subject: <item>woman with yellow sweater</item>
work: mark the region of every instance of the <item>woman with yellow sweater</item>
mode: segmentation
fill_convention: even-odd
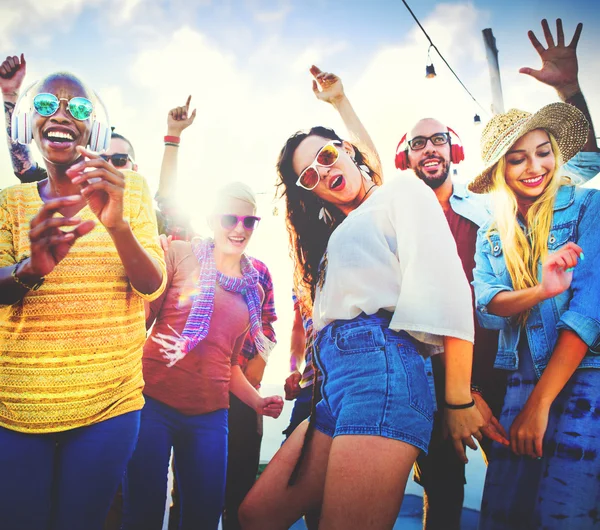
[[[0,448],[0,511],[4,528],[89,530],[100,529],[136,443],[143,403],[141,361],[145,332],[143,301],[157,298],[164,288],[166,273],[163,253],[159,245],[150,194],[144,179],[132,171],[124,175],[92,151],[104,149],[110,131],[97,96],[72,74],[60,73],[46,77],[26,92],[14,111],[13,134],[22,144],[34,139],[45,160],[49,178],[40,182],[14,186],[0,191]]]

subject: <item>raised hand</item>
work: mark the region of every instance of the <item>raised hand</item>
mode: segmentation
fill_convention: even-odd
[[[571,242],[570,242],[556,252],[550,254],[542,265],[542,281],[539,287],[542,295],[543,299],[551,298],[565,291],[570,287],[573,275],[573,269],[577,264],[579,259],[583,259],[583,253],[581,247]]]
[[[268,396],[270,397],[261,398],[261,401],[257,409],[257,412],[262,415],[271,417],[278,418],[282,411],[283,407],[283,399],[279,396]]]
[[[169,111],[167,122],[169,135],[180,136],[182,131],[189,127],[194,122],[196,115],[196,109],[194,109],[190,116],[189,109],[192,95],[190,95],[187,100],[185,105],[177,107]]]
[[[20,89],[26,73],[26,62],[23,54],[21,54],[20,59],[16,56],[7,56],[0,66],[0,88],[3,94],[17,96]]]
[[[341,79],[335,74],[327,72],[323,72],[316,66],[314,65],[309,69],[314,78],[312,84],[313,92],[318,99],[329,103],[334,103],[345,97],[345,95]]]
[[[76,240],[90,232],[96,224],[92,221],[82,221],[77,217],[55,217],[54,215],[62,209],[72,207],[81,201],[81,196],[76,195],[49,200],[44,204],[35,217],[31,220],[29,235],[31,251],[30,258],[23,268],[22,273],[35,277],[42,277],[51,273],[54,269],[67,255]],[[63,231],[62,226],[72,229],[67,232]]]
[[[556,34],[557,38],[555,42],[546,19],[541,22],[543,31],[546,40],[547,48],[543,46],[532,31],[528,31],[528,37],[542,60],[542,67],[539,71],[528,67],[521,68],[519,72],[532,76],[539,81],[556,89],[562,99],[566,99],[580,91],[578,80],[578,63],[576,49],[584,24],[579,23],[569,44],[566,46],[561,18],[556,20],[557,30]]]
[[[297,370],[293,372],[286,378],[284,386],[285,396],[285,400],[293,400],[297,398],[301,391],[300,382],[303,376]]]
[[[92,211],[107,230],[118,230],[126,225],[123,215],[123,201],[125,186],[125,179],[123,174],[105,160],[101,158],[99,154],[78,146],[77,151],[85,157],[84,161],[77,163],[65,172],[74,184],[81,186],[81,193]]]

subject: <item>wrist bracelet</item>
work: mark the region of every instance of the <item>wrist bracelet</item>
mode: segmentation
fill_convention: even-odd
[[[19,266],[25,259],[28,259],[28,256],[21,259],[15,266],[11,273],[11,275],[16,284],[28,290],[37,290],[41,287],[44,282],[45,278],[42,277],[32,285],[27,284],[18,278],[17,274]]]
[[[179,147],[179,143],[167,142],[165,142],[165,145],[168,146]]]
[[[16,97],[18,96],[18,92],[17,91],[13,91],[11,92],[2,92],[2,95],[5,96],[12,96]]]
[[[179,144],[180,142],[180,138],[179,136],[167,135],[165,136],[164,137],[164,142],[167,143],[167,142],[170,143]]]
[[[447,409],[454,410],[461,410],[470,408],[474,406],[475,405],[475,401],[473,398],[472,401],[468,403],[464,404],[456,405],[445,402],[445,406]]]
[[[476,393],[482,396],[483,396],[483,390],[480,386],[475,384],[471,384],[471,393]]]

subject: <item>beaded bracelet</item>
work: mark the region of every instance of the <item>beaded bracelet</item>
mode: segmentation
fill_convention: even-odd
[[[165,145],[168,146],[179,147],[179,143],[167,142],[165,142]]]
[[[38,290],[44,282],[45,278],[42,277],[36,282],[32,285],[27,284],[18,278],[17,274],[19,266],[24,260],[28,258],[27,256],[21,259],[15,266],[11,273],[11,277],[12,277],[16,284],[28,290]]]

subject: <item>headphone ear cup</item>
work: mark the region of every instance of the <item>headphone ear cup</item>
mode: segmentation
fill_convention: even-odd
[[[404,150],[396,154],[395,161],[396,168],[402,171],[408,169],[408,159],[407,152],[408,151]]]
[[[25,113],[13,114],[11,121],[11,139],[23,145],[30,144],[32,140],[32,115],[26,112]]]
[[[451,147],[451,161],[453,164],[457,164],[464,160],[464,150],[462,145],[456,144],[452,144]]]

